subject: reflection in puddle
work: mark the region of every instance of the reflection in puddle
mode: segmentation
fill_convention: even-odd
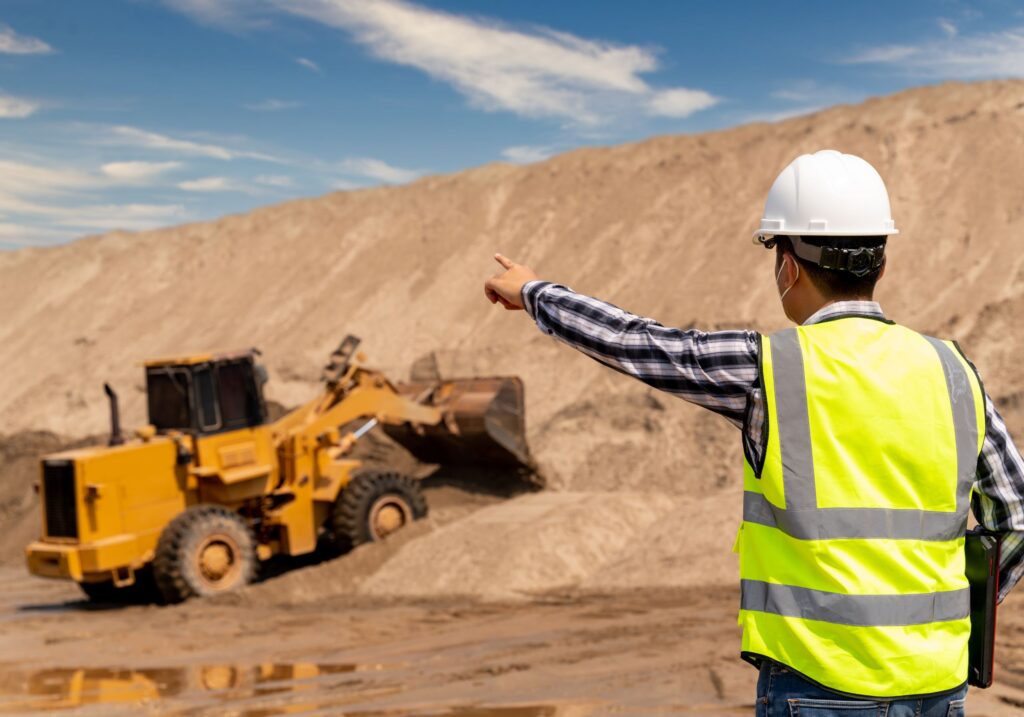
[[[230,665],[195,666],[172,668],[113,669],[107,668],[54,668],[27,673],[6,672],[0,679],[0,712],[65,708],[98,703],[148,702],[189,692],[221,692],[226,699],[236,699],[238,689],[251,696],[299,691],[313,686],[299,681],[326,675],[353,672],[368,667],[349,664],[329,664],[307,663],[279,664],[271,663],[245,667]]]
[[[553,717],[561,713],[560,708],[550,705],[488,707],[464,706],[412,710],[399,708],[381,711],[342,711],[344,703],[352,698],[336,680],[325,681],[316,679],[326,676],[382,669],[384,665],[368,665],[317,663],[268,663],[256,665],[210,665],[167,668],[116,669],[108,668],[52,668],[32,672],[0,671],[0,713],[38,712],[100,704],[143,705],[178,696],[206,702],[206,707],[219,711],[230,705],[234,713],[247,717],[268,717],[272,715],[298,714],[329,709],[330,713],[352,717],[407,717],[425,715],[440,717]],[[272,704],[297,693],[306,693],[294,701],[283,704]],[[585,714],[574,710],[573,715]]]

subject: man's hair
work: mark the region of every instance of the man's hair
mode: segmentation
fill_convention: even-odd
[[[830,299],[840,299],[858,297],[872,297],[875,286],[881,273],[882,266],[863,276],[858,276],[848,271],[823,268],[796,255],[790,236],[775,236],[777,255],[776,264],[777,268],[783,252],[790,254],[798,263],[800,270],[806,272],[812,282],[823,295]],[[887,236],[824,237],[801,236],[800,241],[813,246],[829,246],[852,249],[856,248],[885,246]]]

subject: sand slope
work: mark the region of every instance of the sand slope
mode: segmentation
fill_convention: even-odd
[[[1024,297],[1024,81],[930,86],[775,124],[757,124],[701,135],[660,137],[619,147],[581,149],[529,166],[490,165],[448,176],[427,177],[408,186],[345,192],[273,206],[211,222],[136,234],[116,233],[59,247],[0,253],[0,425],[5,433],[41,428],[69,437],[101,433],[107,425],[101,382],[108,379],[121,391],[128,426],[143,421],[141,358],[192,351],[259,346],[270,370],[270,397],[289,405],[310,396],[325,355],[346,332],[359,334],[373,362],[401,378],[415,358],[433,350],[446,375],[509,373],[523,375],[527,387],[529,440],[554,489],[584,493],[621,494],[621,505],[645,513],[627,532],[638,546],[663,545],[660,555],[628,557],[621,534],[597,560],[584,552],[614,531],[595,517],[572,547],[590,567],[570,581],[579,584],[639,583],[660,570],[682,568],[688,561],[684,531],[657,528],[677,496],[698,496],[716,506],[738,500],[740,458],[736,431],[720,419],[610,372],[540,334],[524,315],[509,315],[483,300],[481,281],[495,270],[490,255],[498,249],[551,278],[671,325],[772,330],[785,325],[771,279],[771,255],[749,244],[767,190],[778,171],[798,153],[831,147],[862,155],[878,168],[888,185],[901,235],[893,240],[880,298],[892,317],[915,328],[959,339],[1006,413],[1011,430],[1021,433],[1024,386],[1019,319]],[[394,560],[415,562],[445,530],[405,545]],[[393,579],[383,574],[367,580],[366,589],[392,591]],[[594,498],[594,516],[604,515],[606,498]],[[625,494],[652,493],[637,507]],[[486,590],[515,591],[524,587],[511,583]]]

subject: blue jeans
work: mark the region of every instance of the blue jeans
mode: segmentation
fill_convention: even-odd
[[[761,667],[757,688],[756,717],[964,717],[967,686],[937,697],[881,700],[849,697],[828,691],[809,682],[786,668],[765,660]]]

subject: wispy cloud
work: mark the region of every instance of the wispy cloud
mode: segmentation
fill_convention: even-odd
[[[320,73],[322,71],[318,64],[311,60],[307,58],[303,57],[298,57],[294,59],[296,63],[314,72]]]
[[[281,175],[258,175],[253,180],[254,183],[259,185],[278,188],[289,188],[295,185],[292,177]]]
[[[41,106],[39,102],[2,93],[0,93],[0,118],[5,119],[19,119],[26,118],[34,114]]]
[[[106,181],[101,177],[81,169],[70,167],[50,166],[10,160],[0,160],[0,197],[7,195],[25,197],[44,195],[52,195],[75,190],[96,188]]]
[[[223,176],[210,176],[181,182],[177,185],[181,190],[192,192],[214,192],[237,191],[248,191],[248,188],[243,185]]]
[[[336,178],[329,181],[328,185],[331,189],[343,191],[350,191],[364,188],[364,185],[354,181],[346,179],[338,179]]]
[[[945,18],[939,18],[937,22],[941,30],[945,33],[947,37],[952,38],[956,37],[958,33],[958,26],[952,21]]]
[[[809,79],[799,79],[780,86],[770,92],[768,101],[764,103],[766,108],[739,117],[741,122],[776,122],[817,112],[832,106],[860,101],[864,98],[863,94],[842,86],[825,84]]]
[[[123,162],[113,162],[102,165],[101,169],[102,173],[111,179],[131,184],[145,184],[170,171],[180,168],[183,164],[176,162],[121,161]]]
[[[105,144],[135,147],[172,152],[184,155],[205,157],[222,160],[247,159],[275,162],[280,160],[263,153],[228,148],[220,145],[198,142],[192,140],[172,137],[130,126],[111,126],[102,140]]]
[[[22,232],[21,237],[42,240],[51,235],[55,238],[67,237],[69,233],[62,229],[119,229],[134,230],[151,228],[186,219],[188,213],[181,204],[131,203],[125,204],[96,202],[92,194],[116,186],[137,184],[139,171],[134,172],[124,167],[133,163],[111,163],[94,172],[74,167],[44,165],[0,159],[0,214],[4,215],[8,235],[19,232],[26,226],[35,226],[36,230]],[[11,244],[11,235],[2,239]],[[25,217],[33,220],[27,224]]]
[[[397,0],[275,0],[278,9],[348,32],[379,59],[417,68],[436,79],[446,82],[468,98],[473,106],[489,111],[503,110],[530,117],[557,117],[584,124],[600,124],[626,108],[657,116],[683,117],[716,104],[718,99],[703,90],[683,88],[653,88],[640,76],[658,69],[655,53],[647,48],[588,39],[546,28],[515,30],[496,21],[448,13]]]
[[[551,147],[541,146],[518,145],[508,147],[502,150],[501,154],[504,159],[514,163],[524,164],[542,161],[551,156]]]
[[[0,222],[0,247],[24,247],[45,245],[71,238],[75,233],[65,228],[55,228],[8,222]]]
[[[400,184],[409,182],[424,174],[421,170],[408,169],[394,166],[376,158],[347,158],[340,163],[339,168],[343,173],[359,176],[387,183]]]
[[[648,102],[649,114],[657,116],[676,118],[684,118],[701,110],[709,108],[718,103],[719,99],[705,91],[678,88],[655,92]]]
[[[54,51],[50,45],[42,40],[37,38],[18,34],[14,29],[7,25],[0,23],[0,53],[25,55],[30,54],[46,54]]]
[[[185,207],[179,204],[143,204],[122,204],[90,205],[54,208],[55,212],[51,211],[51,216],[55,215],[57,226],[108,231],[115,230],[144,230],[184,221],[188,216]]]
[[[259,102],[243,105],[247,109],[262,112],[272,112],[298,108],[303,106],[303,103],[298,101],[291,101],[275,99],[267,99]]]
[[[236,32],[265,27],[269,22],[265,15],[265,3],[255,0],[163,0],[165,5],[191,18],[200,24]]]
[[[873,64],[888,65],[905,72],[916,75],[968,80],[998,77],[1019,77],[1024,75],[1024,25],[995,32],[968,34],[956,32],[956,26],[943,27],[944,37],[915,44],[886,45],[866,48],[844,59],[845,64]]]

